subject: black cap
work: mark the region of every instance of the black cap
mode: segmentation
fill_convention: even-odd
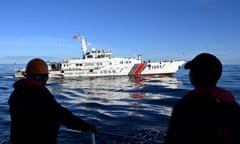
[[[196,80],[203,82],[201,83],[213,82],[217,82],[217,81],[221,75],[222,71],[222,65],[219,59],[215,56],[211,54],[207,53],[202,53],[198,55],[190,61],[187,62],[184,66],[185,69],[190,69],[192,72]]]
[[[202,53],[198,55],[195,58],[190,61],[187,62],[184,67],[186,69],[194,69],[205,70],[214,68],[218,67],[222,67],[222,65],[219,59],[215,56],[211,54],[207,53]]]

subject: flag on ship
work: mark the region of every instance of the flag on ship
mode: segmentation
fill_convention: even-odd
[[[74,41],[75,40],[78,40],[80,37],[79,31],[78,33],[73,36]]]
[[[78,40],[79,36],[78,34],[74,35],[73,38],[74,40]]]

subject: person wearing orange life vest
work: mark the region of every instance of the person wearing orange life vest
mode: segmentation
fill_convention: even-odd
[[[55,100],[53,95],[50,92],[45,86],[48,79],[48,66],[42,59],[36,58],[30,61],[27,65],[26,70],[26,78],[20,79],[14,83],[14,90],[10,96],[9,101],[9,107],[11,119],[11,131],[10,140],[12,144],[57,144],[57,133],[61,123],[68,128],[76,130],[96,132],[97,130],[96,126],[88,123],[72,114],[70,111],[63,107]]]
[[[192,60],[186,63],[184,67],[186,69],[190,69],[189,76],[190,80],[192,84],[195,88],[189,92],[181,99],[175,104],[170,120],[167,133],[165,140],[166,144],[240,144],[240,108],[234,97],[230,91],[220,88],[216,86],[218,81],[221,76],[222,72],[222,65],[219,59],[215,56],[211,54],[207,53],[201,53]]]

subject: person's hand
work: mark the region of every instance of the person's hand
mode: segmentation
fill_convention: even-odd
[[[98,132],[97,131],[97,128],[95,124],[91,124],[89,130],[90,131],[94,133]]]

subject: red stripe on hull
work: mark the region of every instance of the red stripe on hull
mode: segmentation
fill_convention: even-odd
[[[135,71],[133,75],[136,76],[140,75],[140,74],[145,66],[145,63],[143,63],[139,64],[139,65]]]

